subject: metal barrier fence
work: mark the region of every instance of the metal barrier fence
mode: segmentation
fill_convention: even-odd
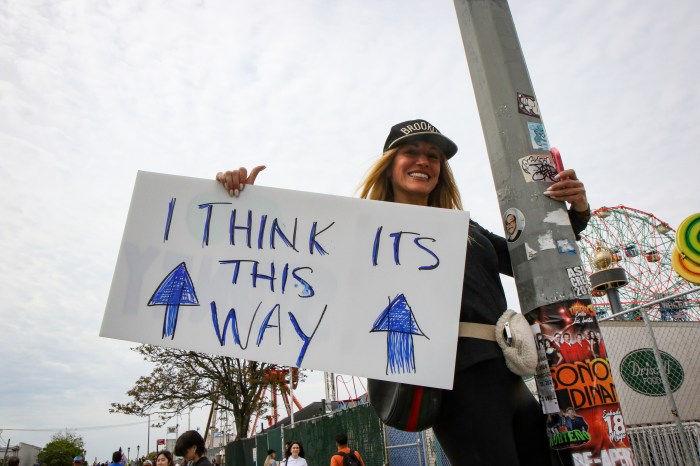
[[[673,466],[689,464],[684,457],[679,431],[675,424],[667,424],[665,425],[649,426],[629,428],[630,441],[634,455],[636,466]],[[691,423],[682,423],[688,444],[695,453],[696,461],[700,451],[700,423],[695,422]]]

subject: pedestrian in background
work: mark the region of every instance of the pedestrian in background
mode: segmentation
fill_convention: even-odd
[[[213,466],[206,455],[207,450],[205,446],[203,437],[195,430],[185,431],[177,440],[174,453],[178,456],[182,456],[185,463],[190,463],[190,466]]]

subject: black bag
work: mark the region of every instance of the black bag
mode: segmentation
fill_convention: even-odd
[[[343,466],[362,466],[362,464],[358,458],[354,453],[356,452],[351,449],[349,453],[341,452],[339,451],[333,455],[339,455],[343,457]]]
[[[384,381],[373,379],[368,379],[368,391],[370,403],[383,423],[400,430],[414,432],[425,430],[433,426],[439,413],[442,399],[442,390],[437,388],[420,386],[401,383]]]

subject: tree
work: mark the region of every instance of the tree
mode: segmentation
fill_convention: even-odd
[[[71,466],[73,458],[80,455],[84,455],[84,441],[81,436],[70,432],[67,430],[53,435],[51,440],[39,453],[37,458],[39,463],[48,466]]]
[[[145,360],[156,364],[150,375],[140,377],[126,394],[133,399],[126,403],[112,403],[109,411],[142,416],[149,414],[159,416],[160,420],[156,425],[161,426],[174,416],[191,408],[204,406],[224,399],[227,403],[219,404],[218,409],[231,411],[234,418],[238,437],[246,437],[253,416],[262,412],[269,405],[261,394],[265,386],[265,374],[278,366],[270,364],[150,345],[142,345],[131,349],[142,355]]]

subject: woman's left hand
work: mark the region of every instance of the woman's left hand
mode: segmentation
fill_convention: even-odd
[[[585,185],[576,176],[575,170],[571,169],[565,169],[558,173],[554,178],[556,182],[547,188],[543,194],[555,200],[569,202],[574,211],[583,212],[589,208],[589,204],[586,195]]]

